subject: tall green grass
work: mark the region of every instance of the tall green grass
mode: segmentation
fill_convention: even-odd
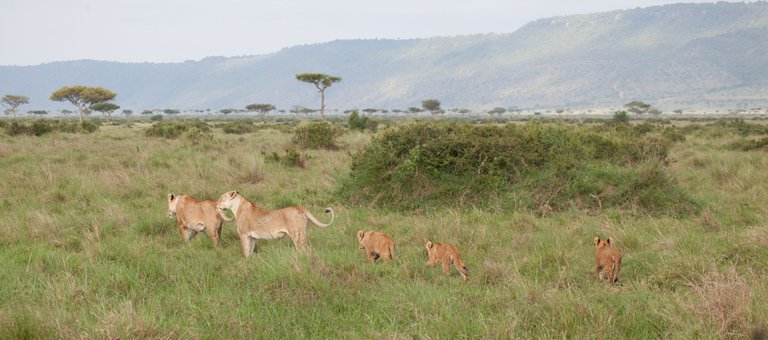
[[[235,136],[213,129],[209,140],[146,137],[147,123],[104,126],[92,134],[49,133],[40,137],[0,135],[0,282],[0,338],[287,338],[454,337],[573,338],[741,338],[765,332],[768,312],[768,219],[765,214],[768,159],[762,151],[737,151],[728,146],[742,136],[718,126],[671,127],[686,137],[669,147],[664,171],[671,181],[700,205],[700,213],[684,215],[649,214],[619,205],[597,210],[568,209],[543,215],[534,210],[504,211],[477,206],[428,209],[381,209],[352,203],[334,194],[350,174],[351,155],[366,149],[372,134],[353,132],[340,136],[341,150],[305,149],[305,168],[291,167],[264,158],[274,152],[280,154],[293,146],[291,133],[266,128]],[[184,245],[174,219],[165,216],[165,194],[172,192],[213,199],[232,188],[268,209],[300,204],[322,219],[322,208],[333,205],[337,215],[334,225],[326,229],[308,227],[312,252],[297,255],[290,240],[259,241],[254,256],[243,259],[233,223],[225,223],[221,246],[216,248],[204,234]],[[620,285],[597,284],[594,275],[594,250],[591,240],[596,235],[613,237],[624,257]],[[457,243],[471,274],[464,284],[455,269],[448,275],[426,265],[425,240]],[[354,238],[358,229],[376,229],[390,234],[397,242],[395,262],[369,264]],[[588,169],[579,176],[619,176]],[[648,133],[661,135],[661,126]]]

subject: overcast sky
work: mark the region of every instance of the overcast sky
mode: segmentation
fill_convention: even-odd
[[[72,0],[0,0],[0,65],[33,65],[54,61],[85,59],[131,62],[178,62],[201,59],[207,56],[233,56],[272,53],[285,47],[343,39],[376,38],[415,38],[496,32],[501,33],[512,32],[526,23],[539,18],[651,6],[677,2],[660,0],[403,0],[370,1],[366,0]]]

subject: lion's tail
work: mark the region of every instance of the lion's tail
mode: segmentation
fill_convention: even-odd
[[[614,283],[619,281],[620,274],[621,260],[622,260],[621,255],[616,256],[612,255],[613,261],[614,259],[613,264],[611,272],[611,282]]]
[[[464,265],[462,261],[460,256],[452,256],[454,261],[454,265],[458,271],[459,271],[463,278],[465,282],[466,281],[469,275],[469,271]]]
[[[335,216],[335,214],[332,208],[330,207],[329,207],[325,209],[326,214],[327,213],[331,213],[331,221],[326,224],[322,223],[317,219],[307,210],[306,209],[305,214],[312,223],[319,227],[323,227],[324,228],[329,226],[333,223]]]

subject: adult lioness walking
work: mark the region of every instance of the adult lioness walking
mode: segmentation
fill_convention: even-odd
[[[310,221],[320,227],[327,227],[331,225],[335,217],[332,207],[326,208],[325,212],[331,214],[331,220],[326,225],[320,222],[305,208],[298,206],[288,207],[272,211],[261,208],[246,199],[237,191],[228,191],[218,199],[216,206],[219,212],[223,217],[226,209],[231,210],[235,216],[237,229],[239,235],[244,256],[248,257],[253,253],[256,239],[279,239],[286,235],[290,236],[297,250],[306,250],[309,246],[306,233],[307,222]]]
[[[222,214],[217,213],[216,203],[211,200],[198,201],[194,198],[190,196],[182,194],[168,194],[167,198],[168,212],[168,216],[176,216],[182,238],[186,241],[190,241],[197,233],[205,230],[208,234],[214,244],[218,245],[222,227],[223,221],[232,221],[232,219]]]

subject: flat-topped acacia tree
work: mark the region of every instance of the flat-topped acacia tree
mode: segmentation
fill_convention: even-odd
[[[93,104],[110,101],[116,97],[115,93],[109,90],[99,87],[91,87],[80,85],[74,85],[76,86],[63,87],[53,92],[50,98],[51,101],[69,102],[77,108],[80,116],[80,122],[82,125],[84,113],[85,112],[90,109]]]
[[[108,117],[107,119],[111,118],[111,113],[120,108],[120,106],[110,102],[99,102],[101,103],[96,103],[91,106],[91,110],[100,112]]]
[[[296,79],[303,82],[314,84],[318,90],[321,94],[321,105],[320,110],[322,119],[325,119],[324,113],[325,105],[325,98],[324,91],[333,84],[342,80],[342,78],[321,73],[304,73],[296,75]]]
[[[29,103],[29,98],[25,96],[19,95],[5,95],[0,102],[3,104],[1,105],[8,107],[6,111],[12,114],[14,119],[16,118],[16,112],[19,106],[25,104]]]
[[[269,112],[276,109],[274,105],[268,104],[251,104],[246,106],[246,110],[258,112],[259,115],[262,120],[263,121],[268,112]]]

